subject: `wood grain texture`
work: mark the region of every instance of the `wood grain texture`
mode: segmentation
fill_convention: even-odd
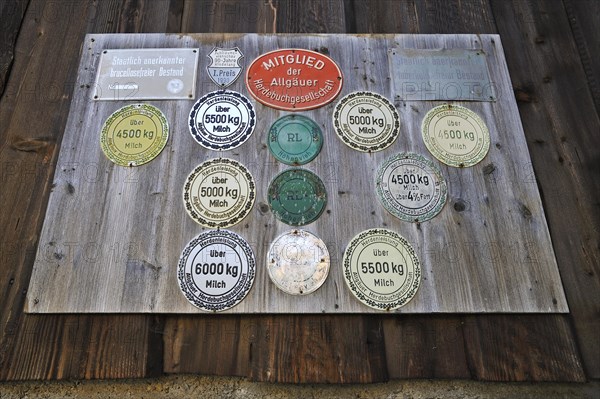
[[[568,318],[562,315],[487,315],[465,316],[429,315],[408,315],[401,318],[386,317],[383,325],[388,370],[390,378],[467,378],[489,381],[585,381],[585,375],[571,334]],[[560,345],[549,345],[549,341]]]
[[[342,33],[346,32],[346,25],[344,9],[344,0],[308,0],[299,2],[291,0],[277,0],[273,2],[273,8],[275,12],[276,32],[281,33]]]
[[[249,370],[252,345],[263,345],[267,342],[257,335],[259,327],[259,320],[255,316],[221,315],[211,317],[197,315],[191,316],[168,316],[164,331],[164,372],[169,373],[195,373],[213,375],[247,376]]]
[[[462,324],[467,362],[471,371],[471,378],[489,381],[571,381],[582,382],[586,380],[581,361],[574,340],[564,338],[572,336],[569,321],[566,315],[555,315],[551,317],[539,315],[487,315],[483,317],[466,316]],[[560,345],[550,344],[560,342]]]
[[[499,380],[503,378],[525,380],[570,379],[578,382],[585,378],[576,349],[572,347],[573,336],[568,329],[556,327],[566,324],[560,316],[537,316],[533,320],[526,316],[480,316],[463,318],[459,316],[406,316],[400,319],[391,318],[384,321],[389,378],[430,377],[445,378],[467,376],[474,378]],[[367,6],[352,14],[354,4],[346,8],[348,32],[372,32],[379,33],[403,31],[408,32],[436,33],[440,24],[460,30],[463,25],[483,20],[479,18],[463,18],[459,12],[449,19],[433,19],[414,12],[416,8],[411,2],[394,2],[395,7],[380,7],[385,2],[369,1]],[[528,336],[527,340],[512,341],[501,348],[497,343],[505,339],[496,332],[518,331]],[[515,357],[532,354],[535,362],[521,361],[517,363],[503,360],[498,355],[508,351]],[[485,18],[486,25],[474,27],[474,31],[496,32],[494,18]],[[482,345],[474,347],[462,336],[464,323],[468,325],[468,337]],[[555,366],[569,363],[574,367],[556,371],[557,367],[544,370],[544,366]],[[469,352],[469,357],[480,357],[479,362],[467,361],[465,352]],[[450,14],[447,7],[436,15]],[[560,332],[548,338],[547,331]],[[555,348],[561,348],[561,354],[552,354]],[[554,344],[544,345],[551,337]],[[490,352],[487,348],[499,348]],[[366,25],[364,21],[375,21]],[[489,10],[485,3],[483,10]],[[446,6],[442,3],[438,9]],[[474,323],[475,319],[483,322]]]
[[[383,331],[388,371],[390,379],[417,378],[472,378],[474,370],[470,368],[467,356],[469,349],[468,344],[463,337],[464,321],[462,317],[454,315],[407,315],[403,317],[384,317],[383,322]]]
[[[254,248],[258,267],[255,284],[247,298],[227,313],[320,313],[377,312],[359,303],[346,287],[341,263],[344,246],[358,233],[372,227],[387,227],[404,235],[415,247],[423,267],[423,281],[416,298],[397,312],[565,312],[567,308],[514,99],[500,94],[498,103],[466,103],[486,121],[492,138],[492,148],[484,161],[469,169],[442,167],[449,189],[448,205],[434,221],[418,225],[402,222],[390,216],[375,200],[374,176],[379,165],[389,156],[403,150],[427,154],[420,132],[421,121],[427,111],[439,103],[427,101],[397,102],[402,124],[400,137],[389,149],[372,154],[358,153],[342,144],[332,130],[331,119],[333,104],[307,113],[321,126],[326,140],[319,158],[304,167],[320,175],[329,194],[327,212],[308,228],[327,243],[332,261],[330,276],[320,290],[308,296],[289,296],[272,285],[264,267],[266,252],[274,238],[290,229],[263,210],[267,188],[274,175],[288,168],[272,159],[264,145],[264,132],[284,113],[257,104],[257,131],[241,148],[222,154],[246,165],[257,182],[257,207],[245,220],[231,228],[247,239]],[[181,199],[182,182],[199,161],[220,156],[197,145],[186,132],[191,101],[153,101],[163,111],[173,129],[168,148],[154,162],[134,169],[115,166],[102,154],[96,138],[104,120],[125,102],[89,102],[89,88],[76,91],[54,183],[28,298],[28,312],[114,312],[199,313],[179,292],[175,269],[182,249],[201,230],[186,214]],[[479,48],[486,52],[491,79],[497,84],[499,94],[512,91],[498,36],[479,35],[362,37],[358,36],[297,36],[147,35],[141,36],[91,35],[86,38],[89,47],[83,54],[78,76],[83,85],[93,86],[98,55],[104,49],[131,47],[200,47],[201,60],[215,46],[241,48],[249,59],[278,48],[298,47],[326,51],[335,60],[353,60],[340,64],[346,80],[341,95],[358,90],[373,90],[393,99],[389,76],[394,76],[387,61],[388,48]],[[206,76],[201,74],[197,99],[212,87]],[[94,168],[96,181],[86,181],[90,166]],[[231,88],[245,93],[242,80]],[[154,232],[154,240],[147,239],[148,232]]]
[[[181,32],[202,33],[206,32],[219,33],[243,33],[247,32],[264,33],[274,33],[276,29],[276,14],[277,10],[273,5],[273,1],[255,0],[238,1],[234,0],[211,0],[207,1],[185,0],[183,12]]]
[[[563,281],[587,375],[591,378],[600,378],[600,341],[598,335],[600,323],[600,211],[598,196],[600,189],[600,157],[598,151],[600,147],[600,122],[589,91],[586,87],[586,75],[570,32],[567,18],[560,2],[512,2],[496,1],[492,3],[500,34],[510,46],[505,51],[538,183],[542,193],[545,209],[561,275]]]
[[[71,95],[76,84],[75,79],[82,38],[87,30],[106,29],[94,23],[98,11],[96,2],[45,1],[35,0],[30,3],[22,25],[15,50],[15,63],[0,106],[0,159],[2,184],[0,218],[1,253],[0,285],[3,289],[0,310],[1,339],[0,344],[0,380],[143,377],[162,372],[162,336],[156,332],[161,329],[162,320],[144,316],[30,316],[22,312],[35,251],[57,160],[58,151],[67,118]]]
[[[251,346],[251,367],[248,377],[254,381],[320,383],[361,383],[385,381],[388,379],[382,326],[377,316],[360,316],[306,317],[298,315],[283,318],[276,316],[265,316],[257,318],[257,337],[266,341],[272,349],[268,351],[254,345]]]
[[[79,42],[73,46],[69,40],[64,40],[64,33],[56,33],[54,24],[60,24],[63,29],[70,28],[64,21],[70,21],[73,14],[79,19],[86,14],[90,32],[115,32],[114,21],[121,18],[118,13],[121,1],[113,1],[114,7],[109,15],[95,7],[104,7],[104,2],[87,2],[89,8],[71,7],[68,13],[57,13],[55,8],[61,1],[32,1],[34,12],[29,12],[22,28],[20,39],[28,36],[23,45],[17,48],[17,64],[13,70],[20,73],[11,75],[10,86],[0,104],[0,139],[1,145],[0,160],[2,182],[4,187],[10,187],[10,190],[1,190],[2,203],[11,205],[0,210],[1,226],[7,227],[0,232],[2,238],[0,284],[4,288],[0,302],[1,341],[0,346],[0,378],[5,380],[8,374],[12,379],[51,378],[104,378],[133,377],[152,374],[160,369],[160,360],[153,356],[161,352],[161,337],[165,338],[165,370],[174,370],[173,372],[209,373],[226,374],[244,375],[249,369],[246,360],[250,356],[232,355],[224,346],[220,346],[227,355],[220,356],[218,351],[211,352],[210,346],[218,345],[217,340],[198,340],[198,334],[195,330],[201,321],[212,323],[208,331],[215,331],[219,328],[222,318],[237,320],[247,323],[245,329],[236,327],[235,323],[224,322],[224,332],[227,342],[252,342],[252,350],[261,350],[272,353],[259,356],[279,356],[273,339],[261,340],[253,338],[237,338],[238,334],[255,331],[254,321],[268,316],[242,316],[232,315],[215,317],[198,315],[192,316],[169,316],[166,327],[163,332],[161,318],[149,320],[144,316],[36,316],[22,315],[21,311],[30,270],[35,256],[37,238],[41,225],[40,215],[34,215],[37,203],[32,203],[31,197],[47,197],[47,186],[34,184],[37,174],[46,172],[41,161],[46,158],[45,151],[49,139],[35,137],[30,140],[19,140],[16,146],[20,149],[15,153],[36,158],[34,162],[28,162],[13,157],[7,158],[7,144],[11,139],[6,132],[15,129],[7,122],[6,115],[13,115],[15,108],[30,109],[22,104],[31,104],[38,111],[37,116],[43,121],[32,125],[34,129],[49,131],[58,134],[62,134],[67,113],[68,101],[72,86],[66,88],[64,94],[67,105],[60,108],[48,106],[61,95],[55,91],[64,84],[61,80],[62,73],[73,74],[76,66],[78,49],[84,33],[78,37]],[[441,378],[445,375],[468,375],[472,378],[513,379],[542,380],[557,373],[548,371],[549,366],[557,371],[563,369],[562,361],[578,355],[571,345],[572,335],[569,329],[557,328],[563,316],[551,315],[535,317],[525,331],[519,316],[468,316],[467,319],[479,321],[469,324],[469,342],[463,340],[465,347],[473,351],[468,356],[474,360],[467,363],[464,356],[465,348],[457,349],[454,344],[461,339],[455,336],[462,333],[457,326],[464,322],[463,316],[415,316],[392,317],[378,316],[384,323],[389,378],[406,378],[410,376],[422,378]],[[445,22],[435,19],[427,21],[437,15],[451,15],[457,4],[462,5],[466,1],[441,3],[437,4],[438,9],[446,7],[442,12],[432,9],[429,13],[415,12],[422,2],[388,0],[363,2],[371,5],[354,14],[353,1],[347,0],[344,5],[347,32],[379,33],[408,32],[417,33],[437,33],[436,26]],[[32,81],[26,82],[24,78],[29,64],[38,56],[43,48],[34,45],[33,33],[42,33],[39,43],[46,47],[56,47],[56,43],[75,48],[70,56],[71,67],[67,73],[63,63],[52,64],[56,69],[41,68],[44,72],[59,77],[53,84],[37,84]],[[527,41],[527,46],[531,46],[529,31],[504,29],[502,35],[504,44],[512,77],[523,71],[534,70],[527,61],[521,61],[516,54],[523,53],[520,57],[525,57],[529,47],[522,47],[523,42]],[[572,101],[577,105],[582,100],[580,96],[570,96],[570,100],[560,99],[560,96],[550,97],[541,96],[527,90],[527,85],[522,84],[517,90],[521,115],[525,123],[527,112],[537,112],[538,104],[543,103],[546,108],[553,109],[560,108],[566,101]],[[451,19],[452,25],[440,26],[446,33],[467,32],[462,26],[471,24],[474,32],[496,32],[492,25],[491,31],[476,24],[480,19],[476,17],[462,18],[459,12]],[[588,339],[578,341],[586,359],[591,359],[591,364],[597,364],[598,355],[597,344],[592,328],[581,328],[581,322],[577,333],[583,331]],[[213,13],[213,17],[222,19],[220,25],[223,32],[238,30],[249,32],[266,30],[248,25],[240,28],[240,18],[222,18],[223,14]],[[198,28],[180,29],[176,27],[184,25],[178,16],[177,6],[184,0],[173,0],[169,6],[170,17],[167,29],[172,32],[185,31],[189,32],[202,31]],[[308,325],[314,325],[322,320],[328,320],[332,323],[341,323],[346,316],[324,315],[303,315],[298,318]],[[273,317],[281,327],[272,329],[272,335],[289,334],[284,331],[292,326],[290,320],[297,316],[278,315]],[[526,124],[525,134],[529,137],[531,132],[538,132],[543,141],[546,132],[553,131],[546,124],[538,126],[535,120]],[[559,58],[546,52],[534,51],[529,56],[537,60],[536,65],[550,61],[556,63]],[[405,338],[402,334],[407,334],[411,343],[415,343],[415,347],[410,347],[403,353],[398,350],[403,346],[386,343],[393,337],[392,343],[398,342]],[[560,93],[572,93],[575,86],[580,91],[586,84],[577,79],[572,86],[561,86]],[[583,373],[574,361],[575,367],[564,375],[571,376],[572,381],[581,380]],[[546,192],[549,187],[555,196],[559,195],[552,184],[552,179],[539,180],[540,188]],[[123,348],[122,340],[131,345],[148,342],[148,352],[152,355],[148,359],[141,346],[134,348]],[[566,179],[574,180],[567,185],[584,185],[589,183],[590,179],[585,180],[566,173]],[[522,23],[522,17],[510,12],[505,16],[495,11],[496,20],[507,18]],[[552,232],[554,240],[570,242],[568,234],[573,229],[569,229],[566,233]],[[559,14],[542,12],[538,18],[548,18],[549,25],[558,18],[564,18]],[[568,141],[581,134],[579,130],[564,128],[563,132]],[[181,353],[180,368],[172,368],[169,359],[175,353]],[[204,357],[191,355],[200,349],[211,356],[210,365]],[[546,164],[542,163],[538,166],[534,157],[533,162],[538,175],[545,170]],[[513,336],[515,341],[501,336],[517,329],[522,332]],[[535,362],[521,360],[517,362],[509,361],[512,356],[522,359],[530,355]],[[62,127],[54,128],[49,126],[51,121],[62,120]],[[566,285],[567,294],[572,288],[579,295],[577,284]],[[20,211],[21,207],[28,207],[29,218],[18,217],[25,214]],[[547,163],[547,169],[551,175],[557,170],[552,163]],[[179,324],[177,334],[170,333],[174,322]],[[201,7],[201,1],[185,1],[195,7]],[[406,328],[390,329],[390,325],[400,327],[405,320],[408,324]],[[344,340],[344,335],[354,333],[347,328],[338,338]],[[266,375],[264,370],[253,370],[255,376]],[[302,382],[303,374],[295,373],[296,382]],[[559,267],[563,267],[560,254],[561,249],[556,247],[559,260]],[[35,96],[44,97],[45,101],[32,102]],[[369,371],[363,362],[356,367],[362,367],[363,373]],[[509,356],[502,355],[507,349],[516,351]],[[559,205],[570,208],[566,200],[561,200]],[[139,340],[131,341],[132,336],[143,337],[143,342]],[[386,2],[394,7],[381,7],[377,5]],[[262,21],[267,26],[273,27],[273,21]],[[335,368],[336,359],[329,359],[332,368]],[[575,312],[572,319],[577,323],[579,313]],[[509,342],[507,346],[498,346],[499,341]],[[290,15],[289,18],[304,18],[302,12],[299,16]],[[558,357],[554,351],[560,349],[564,352]],[[57,161],[51,161],[49,168],[53,169]],[[546,212],[552,225],[551,216],[546,205]],[[178,337],[179,341],[173,342],[168,341],[173,337]],[[478,342],[477,347],[469,346],[470,342]],[[560,334],[548,334],[555,328]],[[242,351],[249,348],[240,346],[236,351]],[[46,17],[44,23],[38,24],[42,16]],[[557,215],[563,210],[559,207],[555,207]],[[532,21],[528,13],[524,21]],[[286,26],[295,26],[297,22],[290,22]],[[270,362],[254,363],[254,367]],[[150,338],[146,339],[147,330],[151,333]],[[13,213],[17,214],[16,219],[10,219]],[[19,101],[14,100],[20,90]],[[304,352],[309,353],[312,348],[305,348]],[[45,199],[40,207],[45,210]],[[6,240],[7,234],[15,239]],[[588,285],[584,284],[582,290],[587,290]],[[272,366],[277,368],[277,362],[273,361]],[[565,180],[565,174],[560,174],[560,178]],[[588,246],[590,250],[594,251],[595,246]],[[268,4],[257,0],[256,4]],[[366,342],[364,335],[359,341]],[[540,342],[549,344],[539,347]],[[487,318],[493,318],[493,322],[486,321]],[[88,171],[93,177],[93,168]],[[566,181],[561,181],[560,186],[564,186]],[[300,359],[306,354],[297,354]],[[340,351],[340,357],[345,357],[344,353]],[[23,234],[22,229],[26,229],[28,233]],[[68,4],[74,3],[69,0],[65,0]],[[19,233],[13,236],[13,230]],[[104,336],[105,331],[112,332]],[[583,325],[590,324],[584,320]],[[61,359],[54,362],[50,359]],[[590,19],[595,17],[589,13]],[[468,374],[464,368],[470,369]],[[522,316],[527,319],[532,316]],[[537,2],[530,2],[535,6]],[[16,159],[18,163],[11,163]],[[16,350],[19,354],[13,355]],[[450,30],[450,26],[456,30]],[[311,327],[311,331],[317,330]],[[355,348],[347,348],[351,351]],[[449,331],[450,337],[446,336]]]
[[[325,377],[332,382],[372,382],[381,380],[385,374],[385,365],[368,362],[354,362],[351,374],[338,369],[338,363],[352,357],[355,352],[364,353],[367,340],[372,347],[383,347],[383,336],[368,335],[364,328],[353,329],[351,342],[360,343],[356,348],[345,344],[348,328],[336,335],[338,353],[336,357],[329,356],[331,349],[322,345],[295,345],[289,350],[280,350],[287,345],[282,339],[292,336],[294,332],[301,335],[304,341],[320,341],[319,331],[328,331],[345,320],[344,316],[321,315],[231,316],[221,316],[215,320],[212,316],[197,315],[193,317],[169,316],[166,323],[165,346],[165,372],[187,372],[224,374],[223,370],[236,375],[252,375],[252,379],[258,381],[262,380],[299,383],[309,381],[322,382]],[[268,12],[263,12],[260,18],[246,18],[239,16],[222,19],[222,4],[218,1],[210,15],[217,23],[222,32],[294,32],[295,27],[332,25],[340,27],[346,15],[333,7],[321,7],[318,13],[309,14],[305,9],[297,9],[297,14],[280,11],[281,2],[268,2]],[[184,18],[182,31],[201,32],[205,29],[206,20],[202,18]],[[220,339],[198,339],[196,331],[212,331],[213,327]],[[210,354],[220,359],[217,365],[203,361]],[[268,320],[270,328],[258,328]],[[313,2],[308,7],[312,9],[320,4]],[[293,364],[284,368],[279,364]],[[192,5],[198,7],[200,3],[196,2]],[[224,352],[229,356],[218,356]],[[235,348],[235,353],[231,353],[231,348]],[[321,359],[318,364],[313,359]]]
[[[15,0],[13,1],[5,1],[0,4],[0,18],[3,22],[0,25],[0,96],[2,96],[14,59],[14,52],[16,41],[22,22],[23,17],[30,0]]]
[[[588,87],[592,94],[597,112],[600,112],[600,39],[598,33],[598,15],[600,15],[600,2],[592,0],[563,0],[565,10],[571,28],[572,34],[580,56],[581,62],[587,78]]]
[[[410,0],[406,1],[386,0],[349,0],[347,8],[353,13],[347,16],[347,25],[351,30],[347,33],[410,33],[433,34],[486,33],[496,33],[494,18],[487,0]]]

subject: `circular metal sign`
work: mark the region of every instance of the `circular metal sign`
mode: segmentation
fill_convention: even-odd
[[[264,105],[281,110],[294,111],[308,110],[320,107],[334,100],[342,89],[342,72],[334,61],[329,57],[317,52],[303,49],[280,49],[262,55],[255,59],[247,70],[246,79],[247,88],[251,95]]]
[[[205,95],[196,102],[192,108],[189,117],[189,129],[194,139],[200,144],[206,148],[214,150],[227,150],[236,148],[245,142],[253,132],[256,120],[254,107],[245,95],[232,91],[214,91]]]
[[[385,149],[395,141],[399,133],[400,127],[399,115],[393,104],[385,98],[378,94],[370,92],[354,92],[345,96],[337,103],[333,116],[333,123],[337,134],[344,143],[354,149],[365,152],[371,152]]]
[[[382,205],[391,213],[402,220],[413,222],[421,222],[431,219],[440,212],[446,202],[447,194],[447,186],[439,168],[428,159],[418,154],[412,153],[401,153],[388,158],[379,168],[376,179],[377,194]]]
[[[313,160],[319,153],[322,147],[323,141],[322,131],[314,121],[307,117],[293,114],[284,116],[280,118],[271,126],[268,136],[268,146],[271,153],[277,160],[288,165],[303,165]]]
[[[343,259],[344,277],[347,285],[357,299],[366,305],[379,310],[392,310],[405,305],[414,297],[419,287],[421,279],[421,270],[418,258],[413,248],[407,240],[395,232],[385,229],[369,229],[359,234],[353,238],[344,253]]]
[[[254,254],[249,244],[240,236],[233,232],[225,230],[215,230],[202,233],[189,242],[181,254],[178,266],[178,284],[185,297],[195,306],[205,311],[220,311],[228,309],[236,305],[244,299],[253,285],[256,267]]]
[[[197,223],[210,228],[222,228],[234,225],[242,220],[251,210],[255,200],[255,182],[249,171],[237,161],[225,158],[220,158],[207,161],[197,166],[186,180],[183,192],[183,199],[186,211]]]
[[[439,106],[432,109],[427,113],[422,123],[422,136],[428,150],[440,161],[450,166],[459,167],[467,167],[475,165],[485,157],[490,147],[490,135],[486,124],[476,113],[462,106],[449,104]]]
[[[122,166],[138,166],[151,161],[163,150],[167,143],[169,131],[168,123],[163,113],[157,108],[149,104],[133,104],[121,108],[113,113],[105,122],[101,131],[100,140],[102,151],[113,162]]]
[[[319,217],[325,208],[327,201],[327,195],[325,187],[323,183],[319,177],[310,171],[302,169],[291,169],[278,174],[270,184],[268,190],[268,199],[270,207],[275,217],[284,223],[294,226],[299,226],[311,223]]]
[[[302,230],[294,230],[278,236],[269,249],[267,261],[267,267],[270,278],[277,287],[288,294],[297,295],[305,295],[316,291],[325,281],[329,273],[330,263],[329,253],[324,242],[313,234]]]

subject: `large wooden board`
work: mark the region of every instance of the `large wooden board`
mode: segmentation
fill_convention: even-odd
[[[176,263],[185,244],[203,229],[186,215],[181,199],[182,184],[190,171],[201,161],[220,156],[195,144],[187,130],[187,118],[192,101],[150,102],[163,110],[171,126],[171,140],[163,153],[150,164],[132,169],[117,167],[104,157],[98,144],[98,133],[104,120],[125,102],[93,102],[90,95],[100,51],[111,48],[174,47],[200,47],[201,59],[198,95],[216,89],[204,73],[205,56],[214,46],[242,48],[247,63],[261,53],[279,48],[294,47],[323,50],[339,63],[346,77],[342,95],[357,90],[374,90],[393,100],[387,56],[388,48],[482,48],[487,55],[491,78],[498,87],[498,102],[465,104],[486,120],[493,140],[489,155],[472,169],[441,168],[449,184],[449,201],[441,214],[431,221],[419,225],[402,222],[387,213],[375,198],[373,181],[376,169],[388,155],[407,150],[428,154],[420,136],[420,123],[426,112],[440,102],[396,102],[402,121],[400,138],[387,150],[373,154],[358,153],[342,144],[332,130],[331,115],[334,104],[306,113],[320,124],[326,137],[323,152],[306,167],[320,175],[330,195],[327,210],[319,220],[305,228],[326,241],[332,260],[331,274],[322,288],[308,296],[297,297],[283,294],[270,282],[265,267],[265,255],[273,238],[291,228],[277,221],[265,206],[268,182],[285,167],[274,160],[264,146],[266,130],[282,113],[256,103],[258,122],[254,135],[240,148],[222,154],[245,163],[257,181],[257,203],[251,215],[232,229],[248,239],[256,253],[258,269],[255,285],[246,299],[228,312],[239,313],[318,313],[375,312],[355,300],[342,278],[341,257],[347,243],[357,233],[371,227],[388,227],[405,236],[416,248],[423,266],[423,281],[416,298],[398,312],[417,313],[442,312],[567,312],[567,307],[512,88],[498,35],[388,35],[366,36],[344,35],[226,35],[222,34],[158,35],[89,35],[85,38],[77,85],[59,159],[28,295],[29,313],[112,312],[198,313],[179,291],[176,279]],[[247,93],[241,79],[231,88]]]

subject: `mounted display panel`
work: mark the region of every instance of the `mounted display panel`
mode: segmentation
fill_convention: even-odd
[[[137,34],[95,35],[86,36],[73,97],[27,296],[26,310],[31,313],[493,313],[562,313],[568,310],[499,36],[495,35],[375,35]],[[137,93],[122,91],[136,86]]]

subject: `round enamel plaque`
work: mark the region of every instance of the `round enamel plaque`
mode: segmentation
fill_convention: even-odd
[[[413,248],[406,239],[391,230],[383,229],[369,229],[359,234],[352,239],[345,251],[343,257],[344,277],[347,285],[358,300],[370,307],[381,310],[390,310],[398,308],[409,302],[415,295],[419,287],[421,278],[421,270],[419,261]]]
[[[263,54],[254,60],[247,70],[246,81],[248,90],[253,97],[266,106],[289,111],[299,111],[317,108],[329,103],[338,95],[342,87],[342,73],[337,64],[326,55],[313,51],[301,49],[281,49]]]
[[[183,200],[187,212],[196,222],[206,227],[215,228],[222,228],[234,225],[242,220],[251,210],[255,200],[255,182],[249,171],[237,161],[225,158],[220,158],[207,161],[196,167],[186,180],[183,193]]]
[[[100,142],[102,150],[111,161],[122,166],[138,166],[151,161],[163,150],[167,142],[169,130],[167,121],[163,113],[157,108],[148,104],[133,104],[121,108],[112,114],[105,122],[101,131]]]
[[[277,160],[288,165],[303,165],[313,160],[319,153],[322,147],[323,141],[323,137],[320,127],[312,120],[304,116],[292,114],[284,116],[278,119],[271,127],[268,134],[268,146],[271,153]]]
[[[297,295],[305,295],[316,291],[325,281],[329,273],[330,261],[328,250],[324,242],[313,234],[302,230],[294,230],[278,236],[271,245],[267,259],[267,267],[270,278],[277,287],[288,294]]]
[[[440,212],[446,202],[447,194],[447,186],[439,168],[428,159],[418,154],[412,153],[401,153],[388,158],[379,168],[376,179],[377,194],[382,205],[391,213],[402,220],[414,222],[421,222],[431,219]]]
[[[343,97],[336,106],[333,116],[333,123],[337,134],[344,143],[354,149],[365,152],[379,151],[388,147],[395,141],[399,133],[400,127],[399,115],[393,104],[385,98],[378,94],[370,92],[354,92]]]
[[[275,217],[284,223],[294,226],[299,226],[311,223],[319,217],[325,208],[327,201],[327,195],[325,187],[323,183],[319,177],[310,171],[302,169],[291,169],[281,173],[275,177],[269,186],[268,191],[268,199],[270,207]]]
[[[180,288],[185,296],[194,306],[207,311],[220,311],[228,309],[236,305],[244,299],[253,285],[256,270],[254,254],[249,244],[240,236],[233,232],[225,230],[215,230],[202,233],[189,242],[181,254],[178,266],[178,280]]]
[[[441,105],[430,110],[426,115],[422,123],[422,133],[425,144],[429,151],[440,161],[450,166],[459,167],[467,167],[475,165],[485,157],[490,147],[490,134],[484,121],[474,112],[464,107],[456,105]]]
[[[238,147],[248,139],[254,130],[256,120],[254,108],[246,96],[234,91],[215,91],[205,95],[196,102],[192,108],[189,118],[189,128],[194,139],[205,148],[216,150],[228,150]]]

